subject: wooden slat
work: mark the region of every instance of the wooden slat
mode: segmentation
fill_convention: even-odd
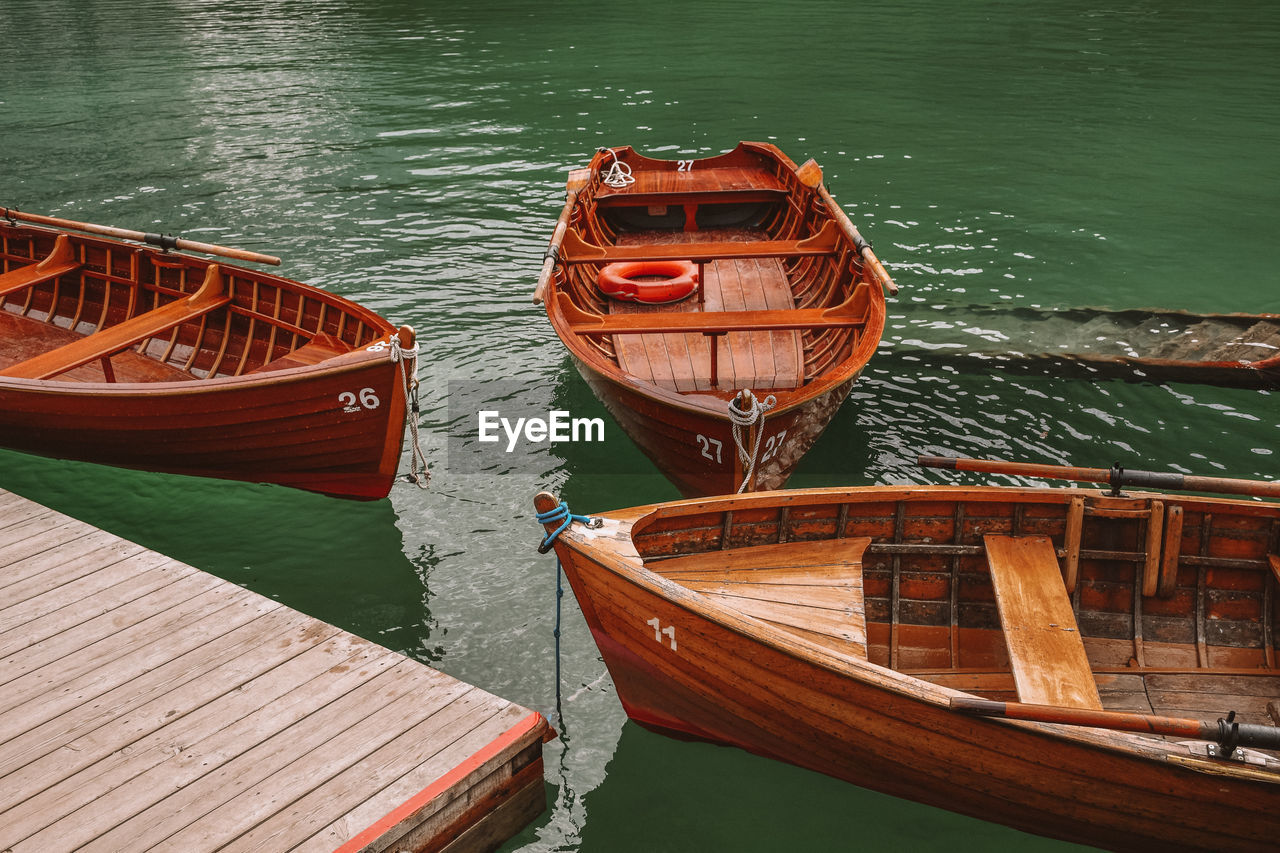
[[[719,167],[690,171],[680,171],[673,169],[646,169],[633,173],[634,183],[626,187],[616,188],[601,184],[597,191],[596,198],[602,207],[665,205],[692,203],[747,203],[759,201],[779,201],[787,197],[787,190],[774,175],[761,169],[736,167]]]
[[[561,291],[556,294],[559,309],[569,322],[571,331],[577,334],[616,334],[726,332],[782,330],[817,330],[865,325],[867,317],[867,300],[863,284],[841,305],[829,308],[753,311],[713,311],[665,312],[639,315],[592,314],[577,308],[566,293]]]
[[[56,238],[54,247],[48,256],[36,263],[8,271],[0,276],[0,302],[10,295],[61,276],[77,269],[83,265],[74,257],[74,249],[67,234],[61,234]]]
[[[47,352],[0,370],[0,376],[33,379],[47,379],[100,358],[106,357],[155,335],[202,316],[229,303],[231,297],[223,291],[220,269],[216,264],[209,267],[200,290],[188,297],[179,299]]]
[[[471,827],[512,835],[543,807],[540,748],[547,725],[541,716],[249,591],[49,511],[31,511],[30,504],[0,490],[0,548],[14,531],[23,534],[0,571],[0,801],[0,851],[181,849],[187,851],[287,849],[306,842],[332,851],[358,836],[372,850],[390,850],[406,832],[433,849]],[[487,808],[457,808],[474,797]],[[509,765],[522,754],[519,774]],[[524,721],[514,735],[510,720]]]
[[[718,346],[717,388],[749,388],[759,391],[796,388],[803,383],[803,354],[800,332],[792,329],[729,333],[720,337],[709,337],[699,332],[640,334],[620,334],[613,339],[620,367],[627,373],[659,386],[682,392],[711,390],[711,346]],[[783,312],[794,308],[792,293],[783,268],[776,259],[718,261],[706,265],[703,275],[703,304],[692,298],[677,304],[656,306],[610,300],[610,316],[643,317],[656,314],[704,317],[725,312]]]
[[[985,535],[984,542],[994,590],[1020,702],[1093,709],[1103,708],[1066,591],[1052,541],[1046,536],[1007,536]]]
[[[793,542],[723,550],[683,556],[651,564],[650,569],[734,610],[794,632],[842,653],[866,657],[866,625],[862,573],[862,556],[871,538],[861,538]]]
[[[573,228],[568,229],[561,247],[561,261],[565,263],[603,263],[645,260],[672,260],[709,261],[726,259],[770,257],[779,258],[818,257],[835,254],[842,236],[834,221],[828,221],[817,234],[798,240],[773,240],[742,242],[676,242],[664,244],[646,244],[642,246],[600,246],[587,241]]]

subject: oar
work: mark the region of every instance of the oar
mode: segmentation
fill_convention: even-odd
[[[1048,723],[1083,726],[1158,735],[1166,735],[1216,742],[1223,748],[1224,756],[1229,756],[1236,747],[1245,746],[1266,749],[1280,749],[1280,727],[1239,723],[1234,720],[1235,711],[1215,723],[1183,718],[1175,718],[1136,713],[1067,708],[1056,706],[993,701],[973,698],[954,697],[949,701],[952,710],[975,715]]]
[[[71,228],[82,231],[116,238],[143,242],[167,249],[174,248],[265,264],[281,265],[281,258],[254,252],[152,233],[148,233],[22,212],[11,208],[0,207],[0,215],[11,220],[19,220],[65,228]]]
[[[568,221],[580,191],[590,183],[591,169],[571,170],[567,184],[566,202],[558,219],[540,273],[533,297],[534,304],[541,304],[544,300],[545,292],[550,284],[554,267],[558,260],[560,247],[568,227]]]
[[[1155,472],[1125,469],[1117,465],[1109,469],[1087,468],[964,458],[931,456],[919,456],[917,461],[920,466],[954,470],[1009,474],[1083,482],[1107,483],[1117,490],[1124,486],[1243,495],[1261,497],[1280,497],[1280,482],[1186,475],[1170,472]]]
[[[877,257],[869,244],[830,195],[824,184],[817,185],[817,191],[842,230],[857,247],[861,255],[871,267],[874,274],[888,295],[897,295],[898,288]]]

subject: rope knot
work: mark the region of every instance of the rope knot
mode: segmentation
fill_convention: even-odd
[[[558,506],[550,510],[536,514],[536,521],[540,524],[551,524],[562,522],[558,528],[544,537],[538,548],[539,553],[544,554],[550,551],[556,538],[575,520],[581,522],[591,529],[601,528],[604,519],[581,515],[575,515],[570,512],[566,502],[562,501]]]
[[[616,153],[610,149],[609,153],[613,156],[613,163],[608,172],[602,176],[602,182],[611,188],[622,189],[634,183],[635,179],[628,164],[621,162],[618,158]]]

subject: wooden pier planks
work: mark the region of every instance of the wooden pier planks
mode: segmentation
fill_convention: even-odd
[[[383,850],[490,849],[517,832],[546,807],[540,748],[549,728],[542,716],[232,584],[0,490],[0,851],[215,850]]]

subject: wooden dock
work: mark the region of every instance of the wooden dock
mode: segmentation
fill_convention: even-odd
[[[0,851],[281,851],[490,851],[512,836],[546,808],[541,747],[550,730],[544,717],[240,587],[0,489]]]

